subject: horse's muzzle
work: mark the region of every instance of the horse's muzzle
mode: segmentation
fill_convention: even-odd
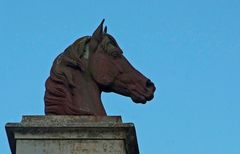
[[[156,90],[154,83],[150,80],[148,79],[146,82],[147,93],[146,100],[149,101],[153,99],[155,90]]]

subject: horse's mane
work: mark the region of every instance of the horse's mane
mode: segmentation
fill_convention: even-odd
[[[81,69],[79,65],[79,58],[81,58],[83,56],[86,49],[86,44],[90,41],[90,37],[89,36],[85,36],[81,38],[80,38],[74,42],[74,43],[69,46],[59,55],[57,57],[54,61],[51,69],[50,76],[53,80],[62,80],[62,82],[64,82],[66,81],[71,83],[72,85],[72,77],[71,72],[76,69],[70,69],[72,68]]]
[[[72,59],[74,60],[78,60],[76,59],[82,57],[86,48],[87,43],[89,43],[91,37],[87,36],[83,36],[85,37],[82,37],[78,39],[64,50],[63,55],[67,56]]]
[[[48,114],[58,114],[62,113],[75,114],[82,114],[86,115],[91,114],[86,111],[78,109],[75,109],[72,103],[72,93],[71,88],[75,85],[72,72],[78,69],[74,69],[79,67],[77,62],[79,58],[84,55],[86,48],[87,43],[91,40],[89,36],[85,36],[85,37],[80,38],[77,40],[72,44],[65,49],[64,52],[59,55],[58,56],[55,60],[52,66],[50,73],[50,77],[47,79],[46,84],[46,90],[44,98],[45,102],[45,113]]]

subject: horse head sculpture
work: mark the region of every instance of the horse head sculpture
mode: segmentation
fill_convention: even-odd
[[[90,38],[88,35],[77,40],[55,59],[52,66],[49,77],[46,82],[46,89],[44,98],[45,102],[45,112],[48,116],[49,114],[60,115],[96,115],[103,116],[107,115],[105,110],[101,101],[101,92],[114,92],[122,95],[131,97],[132,100],[137,103],[145,103],[153,98],[155,89],[153,82],[147,78],[134,68],[123,55],[123,53],[116,41],[111,35],[107,33],[107,28],[103,28],[104,19]]]

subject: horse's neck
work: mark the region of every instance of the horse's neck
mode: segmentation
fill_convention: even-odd
[[[78,77],[75,84],[76,86],[73,90],[73,103],[75,107],[76,105],[78,109],[85,110],[96,115],[106,115],[106,114],[105,110],[101,101],[101,92],[98,87],[96,83],[88,77],[85,77],[82,73],[80,77],[79,75]]]

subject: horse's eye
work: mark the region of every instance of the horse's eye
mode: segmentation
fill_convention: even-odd
[[[115,57],[113,58],[121,57],[121,54],[119,52],[115,51],[113,52],[111,52],[111,56]]]

